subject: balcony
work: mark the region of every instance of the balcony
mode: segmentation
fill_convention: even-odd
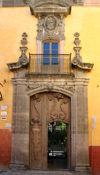
[[[71,54],[29,54],[29,64],[28,73],[49,73],[53,74],[62,73],[70,73],[71,71]]]

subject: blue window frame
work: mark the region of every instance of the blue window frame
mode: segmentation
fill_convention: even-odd
[[[45,42],[47,43],[43,43],[43,65],[48,65],[52,64],[53,65],[58,65],[58,43],[56,42]]]

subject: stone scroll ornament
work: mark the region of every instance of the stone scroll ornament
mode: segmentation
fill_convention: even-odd
[[[21,52],[21,56],[19,58],[18,62],[11,63],[7,63],[8,68],[12,71],[16,70],[22,67],[24,68],[27,67],[28,63],[26,53],[26,49],[27,51],[28,47],[26,47],[27,41],[27,35],[25,31],[22,35],[22,38],[21,42],[22,46],[20,48]]]
[[[83,48],[79,46],[81,42],[81,40],[79,40],[79,37],[80,35],[77,31],[74,35],[75,37],[74,44],[77,46],[73,47],[73,48],[75,52],[75,56],[72,61],[72,66],[73,68],[77,68],[83,70],[90,71],[93,67],[94,64],[88,63],[83,63],[82,61],[82,57],[80,55],[80,50]]]
[[[53,96],[49,96],[49,101],[53,101],[53,104],[51,108],[50,115],[53,120],[56,119],[63,119],[61,120],[65,119],[66,115],[66,112],[63,108],[63,104],[67,104],[69,101],[70,100],[66,99],[64,95],[59,93],[54,93]],[[56,105],[59,104],[59,106]]]

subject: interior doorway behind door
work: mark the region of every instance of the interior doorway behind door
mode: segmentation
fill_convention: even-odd
[[[49,123],[48,128],[48,169],[67,169],[68,167],[67,160],[68,162],[68,151],[67,140],[68,142],[67,135],[67,124],[63,122],[58,121],[54,121],[56,122]]]

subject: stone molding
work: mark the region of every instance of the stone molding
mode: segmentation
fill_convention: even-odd
[[[89,78],[74,78],[76,77],[72,78],[71,75],[67,80],[67,78],[64,80],[60,82],[59,83],[60,78],[57,77],[55,81],[55,76],[53,80],[53,76],[52,78],[52,82],[50,77],[44,79],[44,81],[41,81],[41,76],[38,80],[34,75],[31,81],[31,79],[23,78],[24,79],[20,78],[14,78],[12,79],[13,85],[14,86],[19,85],[17,86],[21,86],[25,85],[26,87],[26,92],[29,96],[33,96],[32,95],[37,93],[46,91],[47,92],[52,92],[54,91],[61,92],[66,95],[70,97],[75,93],[75,86],[88,86]]]
[[[46,15],[49,14],[55,14],[57,15],[61,13],[66,16],[69,14],[70,14],[71,10],[71,6],[69,2],[64,0],[58,0],[60,1],[56,0],[48,0],[50,1],[46,0],[40,0],[33,2],[29,2],[31,13],[31,14],[36,16],[37,18],[38,14]]]

